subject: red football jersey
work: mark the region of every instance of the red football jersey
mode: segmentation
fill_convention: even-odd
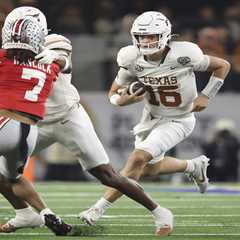
[[[15,61],[9,60],[6,56],[5,50],[0,50],[0,109],[14,110],[30,114],[36,116],[41,119],[44,117],[45,107],[44,105],[49,94],[52,88],[52,83],[56,78],[60,70],[59,66],[56,64],[40,64],[36,61],[30,62],[27,64],[19,64]]]

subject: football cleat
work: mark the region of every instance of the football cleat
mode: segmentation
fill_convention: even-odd
[[[55,233],[55,235],[60,236],[64,236],[68,235],[71,231],[72,230],[72,226],[68,224],[67,224],[58,217],[56,215],[52,214],[45,214],[44,216],[45,224],[51,231]]]
[[[32,211],[32,213],[30,214],[28,213],[27,215],[23,216],[24,215],[18,216],[18,215],[14,218],[10,219],[7,223],[3,224],[0,225],[0,232],[9,233],[14,232],[18,229],[23,228],[29,228],[40,227],[44,225],[44,223],[40,215]]]
[[[100,208],[93,207],[89,208],[90,209],[84,211],[79,214],[79,217],[81,220],[89,225],[95,225],[97,222],[102,216],[104,212]]]
[[[156,235],[161,237],[168,236],[172,233],[173,229],[174,216],[173,215],[171,211],[165,208],[160,207],[159,215],[158,217],[154,216],[155,224],[156,227],[155,234]]]
[[[194,164],[194,170],[193,172],[188,174],[189,178],[195,183],[198,188],[200,193],[205,193],[207,190],[209,184],[209,180],[207,176],[207,168],[209,165],[209,160],[211,160],[204,155],[202,155],[198,157],[193,159],[192,160]]]

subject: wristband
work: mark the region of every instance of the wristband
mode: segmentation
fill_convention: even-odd
[[[109,99],[111,104],[116,105],[118,106],[118,104],[119,106],[118,101],[121,97],[119,94],[114,94],[109,98],[111,99]]]
[[[216,95],[220,89],[223,84],[224,80],[220,78],[213,76],[211,76],[208,83],[202,91],[202,95],[203,94],[209,98],[210,99],[211,99],[216,96]]]

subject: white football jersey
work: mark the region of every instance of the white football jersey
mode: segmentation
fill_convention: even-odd
[[[191,112],[193,101],[197,96],[196,81],[194,71],[206,71],[209,64],[209,57],[203,54],[200,48],[196,44],[189,42],[180,42],[174,41],[169,44],[169,50],[161,61],[155,62],[146,61],[145,57],[141,55],[136,47],[132,46],[128,46],[120,49],[117,60],[120,67],[119,73],[115,80],[117,84],[121,86],[126,85],[130,80],[125,75],[136,76],[138,80],[145,84],[147,91],[145,102],[145,109],[155,117],[163,116],[168,117],[181,117]],[[125,71],[125,74],[122,74],[121,71]]]
[[[57,80],[54,82],[52,91],[51,92],[50,96],[49,96],[45,105],[46,109],[44,120],[40,122],[42,123],[55,121],[60,119],[67,114],[69,110],[73,107],[74,104],[80,101],[80,97],[78,92],[76,88],[71,84],[71,80],[72,74],[59,73]]]

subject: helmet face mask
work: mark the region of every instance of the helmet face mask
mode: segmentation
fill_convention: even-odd
[[[150,55],[153,48],[155,50],[157,48],[158,48],[159,39],[159,35],[155,34],[151,34],[153,35],[135,35],[135,39],[136,38],[138,42],[137,44],[138,48],[145,52],[146,53],[150,52]]]
[[[141,53],[145,55],[153,54],[164,48],[168,43],[171,38],[171,24],[169,20],[162,14],[159,12],[150,11],[142,14],[138,17],[135,20],[132,26],[131,32],[133,44],[139,48]],[[151,42],[148,47],[144,46],[145,47],[142,47],[139,41],[139,36],[149,36],[151,35],[157,35],[157,39],[155,43]],[[156,42],[156,47],[151,47],[155,44]]]

